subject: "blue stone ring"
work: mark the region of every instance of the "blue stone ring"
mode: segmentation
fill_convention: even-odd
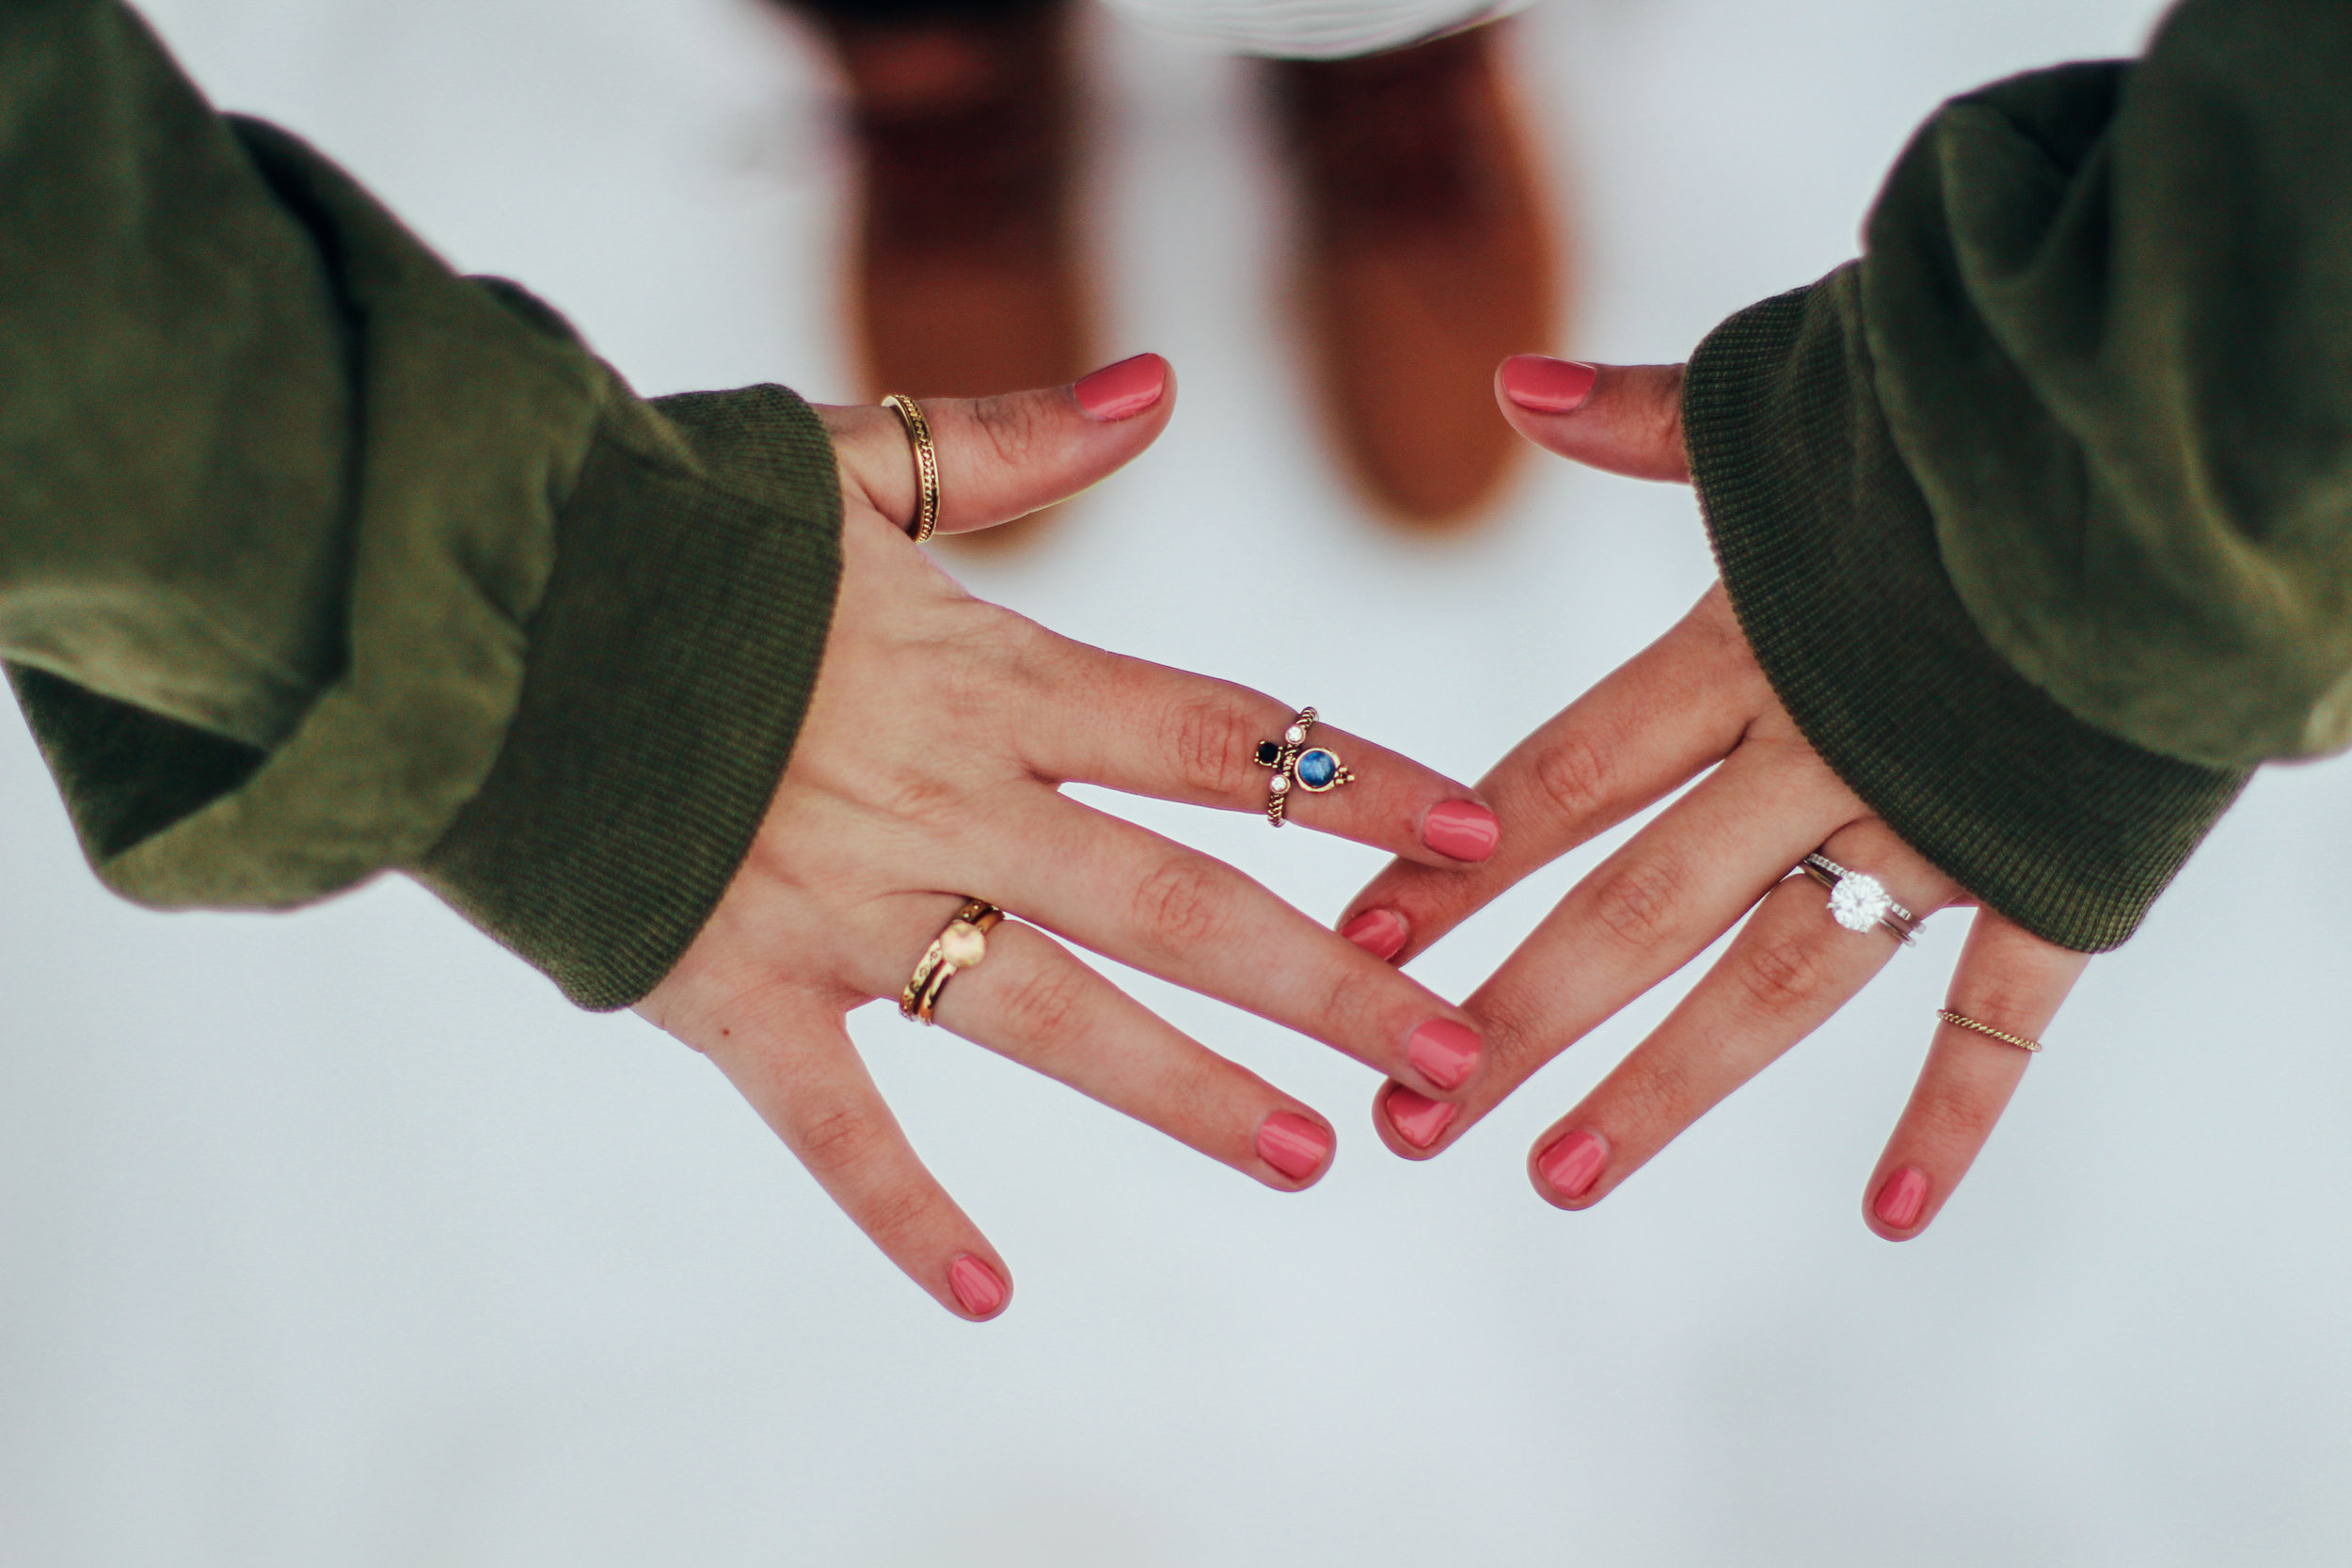
[[[1255,749],[1255,762],[1273,770],[1265,812],[1270,824],[1279,828],[1285,822],[1287,801],[1295,788],[1321,794],[1355,781],[1355,776],[1329,749],[1308,745],[1310,732],[1318,719],[1315,708],[1300,709],[1279,741],[1263,741]]]

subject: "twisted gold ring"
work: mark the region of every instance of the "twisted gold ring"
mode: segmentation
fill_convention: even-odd
[[[918,484],[918,504],[914,519],[906,528],[911,537],[918,545],[926,542],[935,531],[941,505],[940,471],[936,451],[926,417],[914,399],[893,392],[881,401],[895,411],[904,425],[912,446]]]
[[[1959,1012],[1948,1009],[1939,1009],[1936,1016],[1944,1022],[1983,1035],[2030,1053],[2039,1053],[2044,1048],[2039,1041],[1995,1028]]]
[[[948,980],[961,971],[977,966],[987,957],[986,934],[1003,919],[1003,911],[979,899],[968,899],[921,957],[898,1000],[902,1018],[927,1025],[933,1024],[932,1011]]]

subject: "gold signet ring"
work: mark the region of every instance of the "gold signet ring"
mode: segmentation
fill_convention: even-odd
[[[956,914],[922,955],[900,996],[899,1006],[903,1018],[928,1025],[933,1024],[932,1011],[948,980],[960,971],[976,967],[987,957],[986,934],[1003,919],[1003,911],[979,899],[965,901]]]

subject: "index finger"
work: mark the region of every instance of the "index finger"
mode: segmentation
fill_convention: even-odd
[[[1301,725],[1303,712],[1242,686],[1064,641],[1070,697],[1019,737],[1028,766],[1053,782],[1080,781],[1152,797],[1239,811],[1266,812],[1284,776],[1282,816],[1289,823],[1379,847],[1423,865],[1453,868],[1484,861],[1494,853],[1501,834],[1495,815],[1474,790],[1403,755],[1315,719]],[[1339,770],[1326,785],[1304,753],[1322,751]],[[1288,754],[1300,759],[1287,769],[1267,759]]]
[[[1348,906],[1340,929],[1378,955],[1398,962],[1415,956],[1526,876],[1657,800],[1728,753],[1770,696],[1717,584],[1677,626],[1516,747],[1480,784],[1497,814],[1503,838],[1497,853],[1473,870],[1438,872],[1401,862],[1385,868]]]

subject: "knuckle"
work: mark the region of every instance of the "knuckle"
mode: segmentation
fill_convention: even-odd
[[[1781,936],[1760,942],[1741,957],[1733,973],[1747,996],[1764,1012],[1775,1014],[1801,1011],[1826,990],[1830,978],[1817,945],[1802,937]]]
[[[1187,853],[1169,857],[1139,882],[1134,895],[1136,918],[1143,933],[1159,946],[1175,951],[1196,950],[1216,945],[1227,924],[1226,889],[1221,872],[1207,860]]]
[[[921,1185],[901,1186],[874,1196],[858,1207],[857,1221],[861,1229],[885,1252],[896,1252],[923,1234],[937,1208],[936,1195]]]
[[[1571,734],[1546,748],[1536,760],[1534,778],[1545,802],[1560,818],[1580,821],[1599,810],[1606,800],[1609,784],[1609,768],[1604,752],[1590,735]]]
[[[811,1171],[820,1176],[841,1173],[858,1164],[877,1148],[884,1135],[881,1122],[866,1110],[854,1106],[843,1105],[826,1109],[800,1126],[794,1140],[796,1152]]]
[[[1546,1061],[1555,1049],[1550,1043],[1557,1030],[1535,991],[1517,985],[1500,987],[1476,998],[1469,1009],[1476,1020],[1487,1053],[1498,1063],[1518,1068]]]
[[[1970,1094],[1945,1092],[1923,1097],[1915,1106],[1915,1124],[1930,1143],[1943,1147],[1974,1148],[1987,1139],[1999,1115],[1999,1109]]]
[[[1073,970],[1055,967],[1029,974],[1013,982],[998,1001],[1005,1025],[1012,1037],[1034,1045],[1066,1045],[1085,1033],[1088,984]]]
[[[1042,435],[1041,414],[1035,399],[1016,393],[976,400],[969,410],[976,428],[988,444],[992,456],[1008,468],[1025,467],[1038,448]]]
[[[1248,782],[1244,770],[1258,771],[1249,760],[1255,742],[1254,727],[1233,705],[1204,696],[1185,701],[1174,715],[1171,736],[1181,779],[1196,791],[1222,798],[1244,794]]]
[[[1608,872],[1595,889],[1591,907],[1598,923],[1631,946],[1652,946],[1671,932],[1679,878],[1669,866],[1656,862],[1632,861]]]

